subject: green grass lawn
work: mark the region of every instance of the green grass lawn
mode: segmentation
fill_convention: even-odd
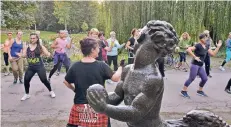
[[[42,39],[46,39],[46,40],[50,38],[52,36],[56,36],[56,32],[42,31],[40,31],[40,36]],[[23,31],[23,35],[22,40],[25,41],[29,41],[29,37],[30,33],[35,32],[31,30],[32,31],[28,30],[24,30],[26,31]],[[5,43],[4,42],[7,38],[7,37],[6,33],[3,33],[2,31],[1,36],[1,43]],[[14,31],[13,36],[14,39],[16,37],[16,33]]]

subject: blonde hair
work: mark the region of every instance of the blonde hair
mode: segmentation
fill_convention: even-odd
[[[211,32],[208,30],[204,30],[203,34],[204,33],[205,34],[209,34]]]
[[[192,39],[191,38],[187,32],[185,32],[181,35],[180,40],[180,41],[183,40],[183,35],[186,34],[186,39],[188,40]]]
[[[99,30],[96,28],[92,28],[90,31],[89,35],[90,33],[90,35],[94,32],[98,33],[99,35]]]
[[[113,35],[117,34],[113,31],[112,32],[111,30],[110,35],[111,35],[115,34]]]

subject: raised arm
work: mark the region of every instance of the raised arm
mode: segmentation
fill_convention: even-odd
[[[217,46],[215,50],[214,51],[210,49],[209,48],[208,52],[211,56],[215,56],[218,52],[220,48],[222,45],[222,41],[220,39],[217,45],[216,43]]]

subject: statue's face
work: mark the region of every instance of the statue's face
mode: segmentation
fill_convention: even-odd
[[[159,54],[163,57],[167,55],[168,54],[172,53],[175,49],[178,43],[178,39],[175,31],[171,25],[171,24],[168,23],[163,21],[150,21],[141,31],[141,33],[145,34],[145,38],[144,36],[141,42],[138,43],[143,44],[145,44],[148,49],[151,50],[156,50],[158,54]]]

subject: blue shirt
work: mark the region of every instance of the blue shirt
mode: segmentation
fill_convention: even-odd
[[[231,49],[231,38],[228,38],[226,41],[226,45],[227,49]]]
[[[15,53],[20,53],[23,48],[23,44],[21,41],[21,44],[17,44],[16,41],[17,40],[15,40],[11,47],[11,52],[10,52],[12,57],[14,57],[18,58],[19,56]]]
[[[118,49],[122,48],[125,44],[120,45],[117,39],[116,41],[115,39],[114,44],[112,47],[112,41],[110,37],[107,41],[108,42],[108,46],[113,48],[112,49],[109,53],[109,51],[107,52],[107,56],[117,56],[118,54]]]

